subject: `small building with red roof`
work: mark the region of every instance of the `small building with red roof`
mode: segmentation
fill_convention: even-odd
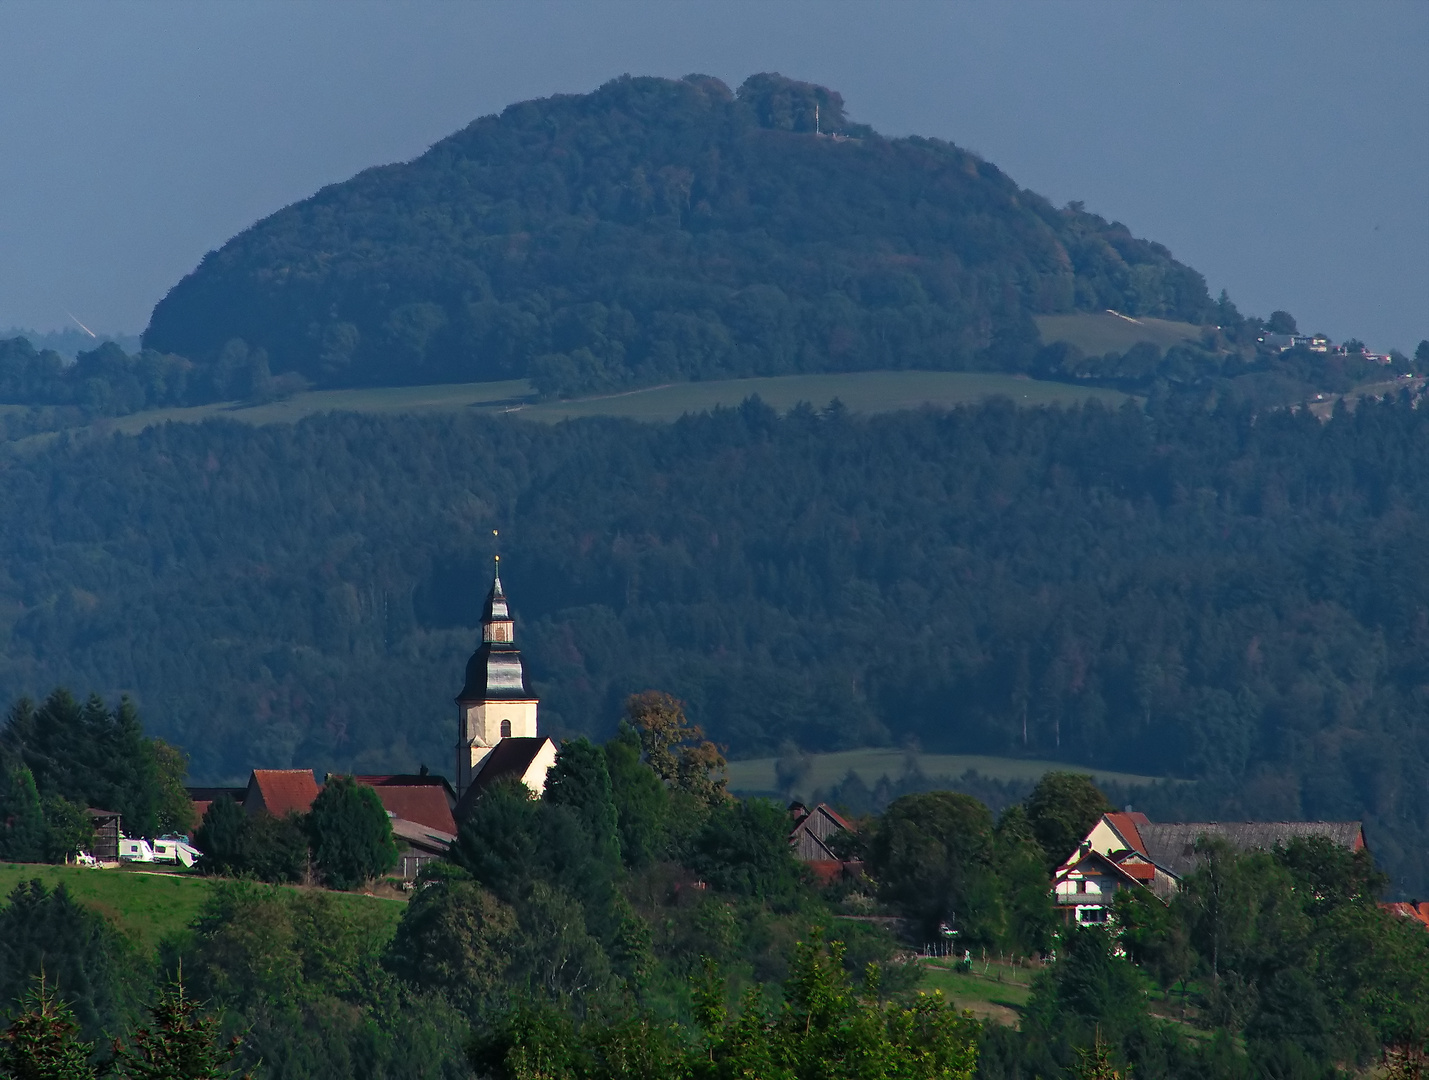
[[[284,769],[280,770],[253,770],[243,797],[243,807],[248,814],[268,813],[281,818],[289,813],[306,814],[320,790],[311,769]]]
[[[456,834],[454,811],[456,804],[455,793],[445,778],[428,774],[394,774],[390,775],[357,775],[352,778],[356,783],[373,789],[392,818],[409,822],[445,834]]]

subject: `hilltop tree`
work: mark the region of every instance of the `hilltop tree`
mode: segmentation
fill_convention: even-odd
[[[1027,817],[1033,834],[1042,848],[1049,868],[1055,868],[1073,853],[1103,813],[1113,808],[1089,774],[1054,771],[1044,774],[1025,801]]]
[[[61,884],[50,890],[38,879],[17,884],[0,907],[0,1003],[12,1003],[33,987],[34,981],[43,975],[54,993],[62,997],[86,1038],[95,1038],[105,1031],[117,1031],[131,1014],[135,986],[143,977],[139,969],[142,963],[128,942],[96,911],[76,901]]]
[[[586,738],[563,741],[554,765],[548,773],[542,798],[553,805],[568,806],[580,816],[589,830],[599,858],[614,862],[620,859],[619,824],[610,777],[604,754]]]
[[[1266,329],[1273,333],[1282,334],[1298,334],[1297,322],[1291,314],[1282,310],[1275,310],[1271,314],[1266,322]]]
[[[156,836],[165,828],[188,827],[192,813],[183,784],[185,765],[183,756],[171,746],[146,737],[134,701],[124,696],[115,710],[94,694],[82,704],[66,689],[57,688],[38,706],[25,697],[14,703],[0,737],[0,745],[19,757],[29,768],[41,796],[55,795],[87,807],[92,806],[119,812],[128,835]]]
[[[663,853],[668,839],[667,820],[669,809],[669,793],[653,769],[641,760],[641,743],[639,735],[628,723],[622,723],[617,735],[602,746],[617,815],[621,855],[627,865],[636,868],[647,865]]]
[[[727,764],[718,746],[705,739],[702,728],[688,723],[683,702],[664,692],[651,690],[628,697],[625,707],[626,720],[639,736],[646,762],[672,790],[690,795],[706,805],[715,805],[724,799],[727,782],[723,774]]]
[[[868,864],[882,895],[918,919],[925,934],[934,933],[946,921],[959,931],[964,944],[994,941],[1002,928],[993,874],[994,834],[992,817],[985,805],[971,796],[949,792],[906,795],[893,802],[878,823],[868,851]]]
[[[508,979],[518,941],[518,926],[515,910],[477,883],[460,867],[442,864],[424,869],[420,887],[407,906],[383,961],[387,968],[412,986],[440,991],[453,1005],[474,1020],[507,996],[509,989]]]
[[[331,777],[314,800],[306,821],[315,867],[330,886],[339,889],[351,889],[391,869],[398,861],[398,848],[392,832],[391,821],[376,792],[347,776]]]

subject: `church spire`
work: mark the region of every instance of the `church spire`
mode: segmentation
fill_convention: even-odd
[[[514,639],[514,625],[499,574],[499,557],[498,555],[496,572],[492,586],[487,596],[482,617],[483,631],[483,642],[513,643]]]
[[[536,739],[538,700],[528,684],[519,651],[514,644],[514,620],[499,576],[499,556],[482,615],[482,641],[467,663],[464,686],[456,699],[458,712],[457,789],[459,796],[468,788],[497,744],[508,738]]]

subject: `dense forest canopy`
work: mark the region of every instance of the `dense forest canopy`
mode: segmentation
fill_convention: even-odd
[[[657,686],[688,700],[693,718],[737,756],[771,753],[786,739],[810,751],[920,739],[925,748],[1021,755],[1202,780],[1222,801],[1200,812],[1263,817],[1366,817],[1376,852],[1404,889],[1426,889],[1423,786],[1429,775],[1429,584],[1417,567],[1429,543],[1429,412],[1403,401],[1363,405],[1323,423],[1303,413],[1172,407],[1017,411],[1009,403],[861,419],[802,407],[782,419],[757,402],[659,427],[596,419],[548,427],[499,418],[317,417],[293,426],[174,425],[98,442],[65,441],[1,464],[0,701],[69,684],[133,695],[156,733],[189,749],[195,778],[237,778],[256,765],[376,772],[449,762],[452,704],[489,580],[494,527],[501,530],[504,575],[547,733],[610,732],[624,695]]]
[[[439,142],[413,162],[373,168],[266,218],[210,254],[159,303],[142,340],[149,349],[242,369],[257,352],[274,376],[295,373],[322,386],[490,380],[530,375],[549,394],[588,391],[630,383],[812,371],[894,368],[1027,370],[1039,346],[1033,313],[1107,309],[1199,323],[1226,321],[1198,274],[1160,247],[1073,205],[1060,210],[966,150],[933,138],[886,138],[847,119],[840,94],[768,73],[751,77],[734,93],[716,78],[619,78],[595,91],[515,104]]]

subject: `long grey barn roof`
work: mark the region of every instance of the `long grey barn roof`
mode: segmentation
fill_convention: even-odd
[[[1138,831],[1149,857],[1157,864],[1179,877],[1184,877],[1196,868],[1198,861],[1193,849],[1198,838],[1204,835],[1222,837],[1234,848],[1244,851],[1258,850],[1269,851],[1278,843],[1287,843],[1293,839],[1323,836],[1342,847],[1352,850],[1362,835],[1362,823],[1357,821],[1327,822],[1249,822],[1149,823],[1140,825]]]

